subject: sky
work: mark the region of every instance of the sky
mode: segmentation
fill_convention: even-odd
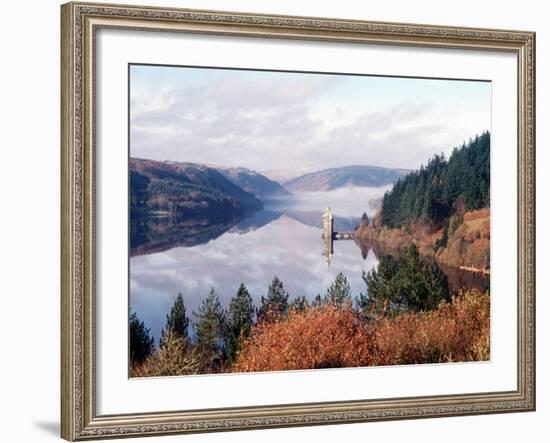
[[[394,168],[417,169],[435,154],[442,152],[448,156],[454,147],[491,128],[491,82],[427,79],[335,74],[257,71],[137,65],[130,66],[130,153],[132,157],[200,163],[232,167],[245,167],[257,171],[290,176],[335,167],[350,165],[370,165]]]

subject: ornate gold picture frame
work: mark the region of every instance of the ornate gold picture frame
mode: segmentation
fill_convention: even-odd
[[[531,32],[372,22],[336,19],[261,15],[257,14],[144,7],[73,2],[61,6],[61,74],[62,78],[61,123],[61,242],[62,293],[61,310],[61,436],[70,441],[102,438],[269,428],[404,419],[528,411],[535,410],[535,34]],[[517,389],[508,391],[468,393],[446,395],[286,404],[139,413],[129,411],[116,415],[97,415],[96,354],[96,251],[100,246],[96,234],[96,186],[99,175],[96,169],[96,32],[101,29],[263,38],[341,43],[372,44],[416,48],[466,49],[511,53],[517,57],[517,182],[518,186],[517,239]]]

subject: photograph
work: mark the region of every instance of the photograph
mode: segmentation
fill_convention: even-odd
[[[142,64],[128,65],[129,178],[129,228],[128,369],[130,377],[148,377],[490,361],[491,82],[477,79],[450,79],[383,76],[330,72],[301,72]]]
[[[71,2],[60,5],[57,33],[43,33],[57,41],[59,88],[41,88],[58,101],[37,119],[38,131],[14,131],[46,140],[53,127],[60,140],[58,163],[30,176],[55,172],[59,180],[27,180],[33,197],[16,200],[37,215],[53,205],[35,194],[53,184],[58,195],[59,261],[59,272],[37,266],[38,278],[15,278],[13,294],[19,294],[22,282],[44,282],[39,273],[55,278],[61,294],[54,312],[40,309],[40,316],[61,326],[55,330],[60,352],[47,346],[30,347],[58,357],[58,383],[41,383],[55,391],[60,408],[59,435],[69,441],[225,432],[241,440],[247,430],[261,431],[265,441],[298,427],[315,441],[354,428],[386,438],[388,430],[425,421],[447,430],[449,417],[462,423],[473,415],[484,438],[511,426],[483,426],[485,420],[525,415],[510,434],[521,441],[530,415],[538,406],[536,337],[538,330],[536,298],[537,188],[536,73],[541,14],[520,24],[516,14],[503,21],[491,8],[456,8],[446,17],[429,5],[375,11],[339,3],[313,9],[279,1],[243,10],[237,5],[225,11],[217,5],[132,5]],[[19,253],[28,255],[20,236],[8,235]],[[20,183],[21,168],[11,168],[11,183]],[[25,308],[5,310],[14,320]],[[13,219],[36,224],[36,215]],[[57,59],[44,50],[36,56]],[[34,143],[49,161],[53,156]]]

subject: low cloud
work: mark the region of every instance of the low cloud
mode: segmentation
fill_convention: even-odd
[[[451,148],[478,132],[488,129],[489,110],[455,106],[457,112],[452,113],[453,97],[436,100],[432,97],[413,102],[406,100],[390,106],[379,99],[363,106],[352,97],[341,93],[339,87],[349,81],[349,77],[299,74],[280,76],[259,72],[219,71],[218,76],[209,72],[208,80],[192,80],[158,88],[158,94],[154,94],[155,85],[140,89],[141,83],[136,82],[131,96],[131,154],[136,157],[241,166],[257,170],[296,168],[307,164],[309,170],[354,164],[369,164],[390,167],[417,168],[434,154],[443,151],[450,152]]]

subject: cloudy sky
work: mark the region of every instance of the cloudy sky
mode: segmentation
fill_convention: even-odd
[[[436,153],[450,153],[453,147],[491,127],[491,84],[487,82],[274,72],[132,65],[130,71],[130,152],[133,157],[247,167],[259,171],[285,171],[305,172],[347,165],[370,165],[416,169]]]

